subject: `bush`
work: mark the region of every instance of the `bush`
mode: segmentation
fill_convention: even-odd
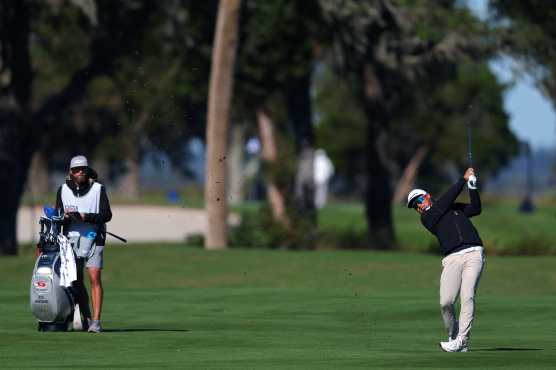
[[[204,239],[205,239],[203,234],[197,233],[199,234],[189,234],[185,239],[185,245],[188,247],[204,247]]]
[[[316,237],[316,231],[310,231],[313,227],[310,221],[294,215],[291,218],[293,227],[288,229],[274,221],[270,210],[267,205],[262,205],[257,209],[250,209],[241,211],[241,221],[239,225],[231,230],[229,236],[229,247],[236,247],[261,248],[309,249],[313,248]]]
[[[361,204],[345,203],[333,203],[320,210],[318,214],[318,228],[314,229],[309,220],[299,217],[291,216],[295,227],[290,231],[273,222],[270,210],[267,205],[258,205],[254,207],[242,207],[239,212],[242,220],[239,226],[230,230],[229,243],[231,247],[302,249],[369,249],[364,209]],[[523,215],[516,212],[513,204],[502,203],[485,205],[485,211],[481,217],[473,220],[482,238],[488,255],[556,255],[556,244],[552,236],[553,231],[553,211],[551,207],[542,206],[532,215]],[[393,210],[399,250],[420,253],[430,253],[441,256],[440,248],[435,237],[425,230],[413,213],[404,208],[397,207]]]
[[[343,230],[323,230],[318,232],[317,245],[318,249],[368,249],[368,239],[366,231],[362,231],[355,228]]]
[[[275,245],[277,237],[275,235],[279,231],[274,231],[268,228],[267,215],[259,215],[259,212],[255,210],[246,210],[241,212],[241,220],[238,226],[230,230],[229,239],[229,247],[252,247],[256,248],[271,247]]]
[[[526,235],[518,240],[517,242],[506,246],[497,246],[491,251],[496,255],[519,255],[528,256],[551,255],[556,255],[556,248],[554,248],[552,243],[548,240],[539,236]]]

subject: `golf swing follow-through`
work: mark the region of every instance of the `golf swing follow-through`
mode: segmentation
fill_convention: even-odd
[[[474,316],[475,294],[485,261],[483,244],[478,232],[469,219],[481,213],[481,203],[479,193],[477,189],[477,180],[474,170],[471,165],[472,160],[471,147],[471,131],[468,125],[468,158],[470,166],[459,180],[454,184],[438,199],[434,200],[427,191],[420,189],[414,189],[408,195],[407,206],[416,210],[421,215],[421,221],[425,228],[437,237],[444,257],[442,261],[442,272],[440,280],[440,303],[443,321],[448,334],[448,341],[439,343],[443,351],[450,352],[467,352],[469,348],[469,338]],[[455,202],[466,183],[469,190],[470,204],[465,204]],[[459,295],[461,306],[459,321],[455,318],[454,305]]]

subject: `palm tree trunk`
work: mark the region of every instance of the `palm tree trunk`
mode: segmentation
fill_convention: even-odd
[[[29,172],[28,180],[28,184],[27,188],[32,198],[38,197],[43,199],[49,192],[49,180],[48,163],[46,159],[46,155],[42,149],[34,153]]]
[[[142,110],[138,118],[134,121],[129,122],[132,126],[126,132],[127,139],[124,144],[125,148],[124,147],[126,157],[124,163],[125,163],[126,171],[119,183],[119,192],[125,197],[131,199],[138,199],[141,191],[140,186],[140,168],[141,164],[140,145],[142,136],[149,120],[151,114],[149,110]]]
[[[272,121],[267,112],[263,109],[258,109],[257,114],[258,128],[262,146],[262,159],[271,166],[276,166],[277,162],[278,152],[275,133]],[[282,193],[272,177],[268,177],[267,182],[267,196],[273,217],[276,222],[288,229],[291,225],[291,222],[287,214],[286,202],[285,197]]]
[[[208,107],[208,118],[206,135],[207,143],[207,162],[205,186],[205,204],[208,220],[208,228],[205,240],[205,249],[221,249],[227,247],[227,223],[228,207],[226,193],[226,163],[229,117],[233,86],[233,74],[235,62],[238,35],[240,0],[220,0],[213,48]]]
[[[0,41],[2,72],[1,77],[10,77],[4,83],[0,92],[0,181],[3,195],[2,212],[0,212],[0,255],[16,255],[18,251],[16,230],[17,214],[21,197],[23,193],[33,153],[38,145],[36,126],[32,127],[31,111],[33,74],[31,65],[30,44],[31,3],[22,1],[3,1],[2,6],[2,22],[0,22],[0,33],[3,37]]]
[[[287,99],[288,113],[295,136],[298,160],[297,169],[295,179],[295,206],[297,213],[310,222],[312,230],[308,231],[311,234],[315,232],[317,222],[315,202],[314,163],[314,154],[315,136],[312,122],[311,85],[311,71],[309,68],[306,74],[290,79],[288,83]]]
[[[396,245],[393,223],[391,202],[393,194],[391,182],[391,177],[388,165],[386,149],[384,143],[389,118],[387,112],[384,94],[381,83],[373,67],[367,64],[363,70],[365,108],[368,120],[367,145],[367,184],[365,204],[370,243],[370,248],[377,249],[393,249]]]
[[[234,205],[240,204],[243,200],[243,172],[242,165],[243,161],[244,139],[244,126],[237,124],[232,127],[230,142],[230,147],[228,159],[228,175],[229,179],[228,184],[228,190],[227,192],[230,203]]]
[[[10,112],[0,108],[0,137],[2,140],[0,147],[0,183],[2,183],[2,191],[4,195],[2,206],[2,212],[0,212],[0,255],[16,255],[18,251],[16,230],[17,214],[24,188],[27,178],[34,148],[27,145],[30,132],[27,131],[30,127],[19,112]]]
[[[414,185],[417,174],[420,167],[428,151],[428,146],[421,146],[416,152],[406,166],[401,177],[397,183],[393,201],[395,204],[400,203],[404,200],[406,196]]]

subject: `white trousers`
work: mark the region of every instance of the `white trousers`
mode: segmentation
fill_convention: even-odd
[[[440,303],[443,321],[446,329],[450,338],[455,338],[458,334],[465,338],[469,337],[474,317],[475,297],[476,291],[485,262],[483,251],[474,251],[458,255],[448,255],[442,261],[443,268],[440,281]],[[454,305],[459,295],[461,307],[458,326],[455,316]]]
[[[319,209],[325,206],[327,201],[328,186],[328,182],[315,182],[315,206]]]

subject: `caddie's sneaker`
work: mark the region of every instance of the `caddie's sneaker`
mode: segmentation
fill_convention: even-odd
[[[89,326],[88,331],[89,332],[95,333],[99,333],[102,332],[102,326],[101,328],[100,320],[92,320]]]
[[[468,352],[468,343],[467,339],[460,336],[457,337],[457,338],[453,340],[449,340],[448,342],[440,342],[440,346],[443,351],[448,352]]]

